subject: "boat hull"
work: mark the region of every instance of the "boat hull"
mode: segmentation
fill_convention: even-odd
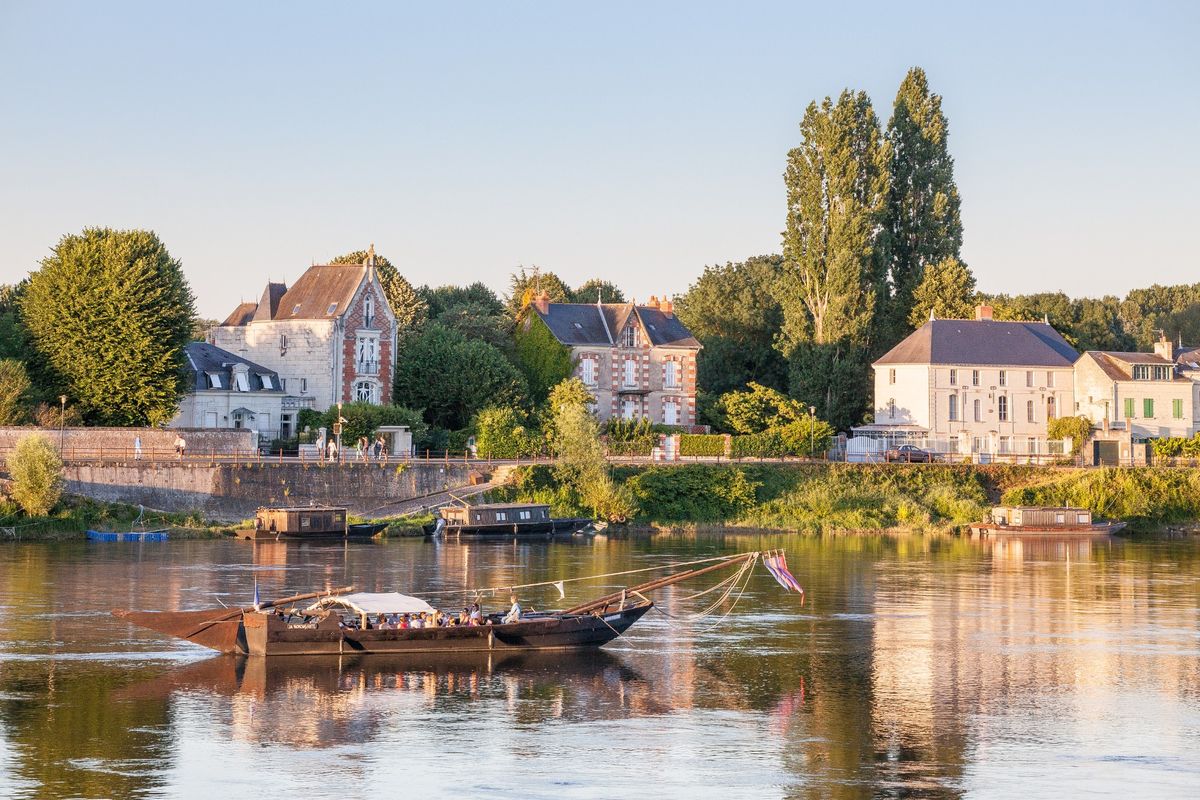
[[[391,630],[340,629],[334,616],[313,623],[291,622],[273,612],[241,612],[231,618],[228,609],[182,612],[142,612],[117,610],[112,613],[135,624],[225,653],[259,656],[306,656],[362,654],[407,654],[497,652],[598,648],[618,637],[646,613],[653,604],[648,602],[600,615],[584,614],[577,615],[547,614],[516,623],[482,626],[464,626]]]
[[[488,524],[477,524],[459,525],[447,524],[443,531],[445,535],[496,537],[507,537],[527,535],[541,535],[561,533],[571,533],[593,524],[594,520],[587,518],[560,518],[556,519],[526,522],[508,522]],[[436,522],[422,526],[426,535],[434,535],[438,529]]]
[[[1110,522],[1079,525],[1042,526],[1023,526],[1001,525],[993,523],[973,523],[969,527],[973,534],[989,536],[1058,535],[1074,535],[1093,536],[1114,534],[1126,527],[1126,522]]]
[[[169,540],[169,533],[166,529],[150,531],[105,531],[87,530],[85,534],[87,539],[91,541],[108,542],[130,542],[165,541]]]

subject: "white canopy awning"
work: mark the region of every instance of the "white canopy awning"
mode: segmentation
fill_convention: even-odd
[[[355,593],[322,598],[307,610],[312,611],[327,608],[347,608],[359,614],[409,614],[434,611],[436,610],[422,599],[393,592],[383,593]]]

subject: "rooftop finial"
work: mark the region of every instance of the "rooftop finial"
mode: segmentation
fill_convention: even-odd
[[[933,308],[930,309],[929,317],[929,321],[931,322],[936,320],[935,314]]]
[[[1049,325],[1048,314],[1044,312],[1043,319],[1043,323],[1047,325]]]
[[[375,248],[372,242],[369,247],[367,258],[367,262],[369,266],[375,266],[376,259]]]

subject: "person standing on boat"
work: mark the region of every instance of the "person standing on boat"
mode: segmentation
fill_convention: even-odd
[[[504,624],[519,622],[521,617],[522,611],[521,607],[518,601],[518,596],[514,591],[510,596],[511,607],[510,610],[503,620]]]

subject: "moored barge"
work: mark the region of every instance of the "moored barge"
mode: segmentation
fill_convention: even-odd
[[[551,518],[549,505],[532,503],[494,503],[471,505],[451,505],[438,508],[438,516],[434,521],[424,526],[425,533],[431,536],[440,532],[449,535],[486,536],[506,536],[538,534],[572,533],[593,525],[594,520],[589,518]]]
[[[237,530],[237,537],[244,539],[267,539],[272,540],[299,539],[369,538],[379,534],[388,523],[348,523],[348,509],[344,507],[322,506],[297,506],[293,507],[262,507],[256,511],[254,528]]]
[[[1127,523],[1120,521],[1095,522],[1089,509],[1069,507],[999,506],[993,508],[989,522],[972,523],[969,527],[972,533],[980,535],[1059,535],[1068,534],[1103,535],[1116,533],[1125,527]]]

